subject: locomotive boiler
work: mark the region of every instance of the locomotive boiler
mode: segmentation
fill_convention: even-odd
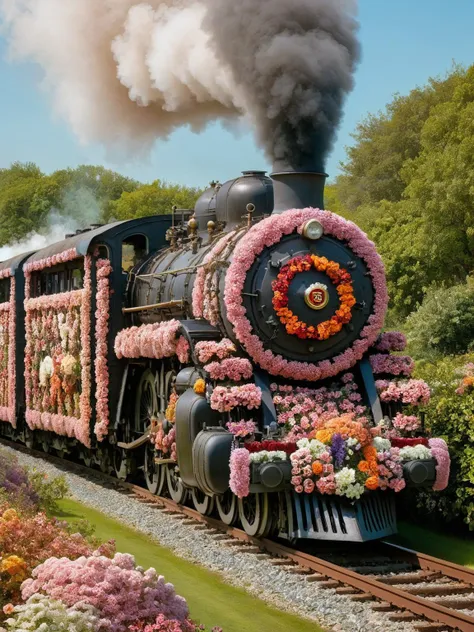
[[[1,263],[0,333],[4,342],[0,365],[8,368],[0,374],[1,432],[30,444],[72,455],[124,478],[142,474],[149,489],[158,494],[168,493],[177,503],[191,502],[201,514],[217,513],[226,524],[240,523],[249,535],[261,536],[273,533],[288,539],[304,538],[361,541],[385,536],[397,531],[393,496],[407,486],[432,487],[437,485],[436,463],[426,437],[415,421],[393,424],[393,419],[405,419],[398,403],[382,404],[379,395],[393,377],[408,378],[413,367],[410,358],[389,353],[403,350],[401,338],[387,333],[381,337],[387,302],[384,268],[375,247],[357,225],[322,209],[325,177],[322,169],[279,164],[269,178],[263,171],[248,171],[225,184],[213,183],[191,210],[173,208],[173,214],[92,227],[42,251]]]

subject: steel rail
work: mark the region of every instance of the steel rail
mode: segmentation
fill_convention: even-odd
[[[181,505],[168,498],[154,495],[144,488],[82,465],[28,448],[0,437],[0,442],[27,454],[55,463],[68,466],[70,470],[80,472],[111,484],[146,502],[155,504],[172,514],[182,514],[214,530],[251,545],[276,557],[283,558],[305,570],[310,570],[320,575],[370,595],[399,609],[406,610],[414,614],[441,625],[445,625],[462,632],[474,632],[474,618],[455,609],[448,608],[428,599],[411,594],[393,586],[312,555],[302,552],[268,539],[261,539],[250,536],[240,529],[226,525],[217,519],[203,515],[194,509]],[[441,573],[446,576],[472,585],[474,590],[474,570],[403,547],[383,541],[382,544],[389,549],[406,554],[407,558],[419,565],[421,569]]]

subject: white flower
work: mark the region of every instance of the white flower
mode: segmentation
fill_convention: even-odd
[[[432,458],[432,454],[430,449],[425,446],[421,445],[415,446],[408,446],[401,448],[400,453],[400,457],[402,461],[421,460],[426,460]]]
[[[335,474],[335,477],[337,488],[343,488],[355,482],[355,470],[352,468],[343,467],[339,472]]]
[[[268,462],[283,461],[287,460],[287,454],[283,451],[262,451],[250,454],[250,461],[253,463],[259,463]]]
[[[68,354],[62,359],[61,364],[61,371],[65,374],[63,375],[69,376],[73,375],[78,364],[76,358],[70,354]]]
[[[377,451],[378,452],[384,452],[390,450],[391,446],[391,442],[387,439],[385,439],[381,437],[375,437],[373,441],[373,444]]]
[[[347,486],[344,492],[344,494],[347,498],[352,499],[359,499],[362,495],[364,492],[364,487],[362,484],[358,483],[354,483],[354,484]],[[336,493],[337,495],[337,490]]]
[[[50,356],[46,356],[40,363],[39,375],[40,385],[44,387],[47,385],[47,381],[52,375],[54,371],[54,366],[52,358]]]

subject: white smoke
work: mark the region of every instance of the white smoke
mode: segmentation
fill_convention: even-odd
[[[243,118],[255,125],[258,137],[270,157],[284,158],[296,152],[312,153],[310,145],[319,144],[322,158],[331,146],[341,116],[343,101],[352,87],[352,76],[358,56],[357,23],[353,17],[356,0],[125,0],[0,0],[0,9],[13,57],[36,61],[44,70],[44,87],[53,97],[55,108],[68,122],[82,142],[98,141],[115,150],[147,151],[158,137],[164,138],[178,126],[188,125],[197,132],[211,121]]]
[[[100,208],[92,192],[85,188],[70,189],[65,192],[60,209],[53,208],[48,214],[44,228],[36,232],[32,232],[20,241],[0,247],[0,263],[18,255],[38,250],[65,239],[66,234],[73,234],[76,230],[88,227],[92,224],[100,222]]]
[[[127,0],[0,0],[0,6],[9,38],[11,55],[17,59],[30,59],[40,64],[44,72],[44,88],[53,95],[55,109],[67,120],[78,137],[84,143],[98,141],[110,147],[136,151],[149,149],[158,136],[165,137],[177,127],[188,123],[196,131],[217,118],[235,117],[240,104],[230,69],[219,63],[209,43],[209,35],[200,27],[206,10],[202,3],[177,0],[154,0],[144,3]]]

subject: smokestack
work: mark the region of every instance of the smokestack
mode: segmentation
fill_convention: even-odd
[[[296,208],[299,209],[310,207],[324,209],[324,188],[327,175],[323,169],[307,163],[301,166],[295,167],[281,161],[278,161],[274,163],[273,171],[270,175],[274,184],[274,207],[273,214],[279,214],[287,210]]]

